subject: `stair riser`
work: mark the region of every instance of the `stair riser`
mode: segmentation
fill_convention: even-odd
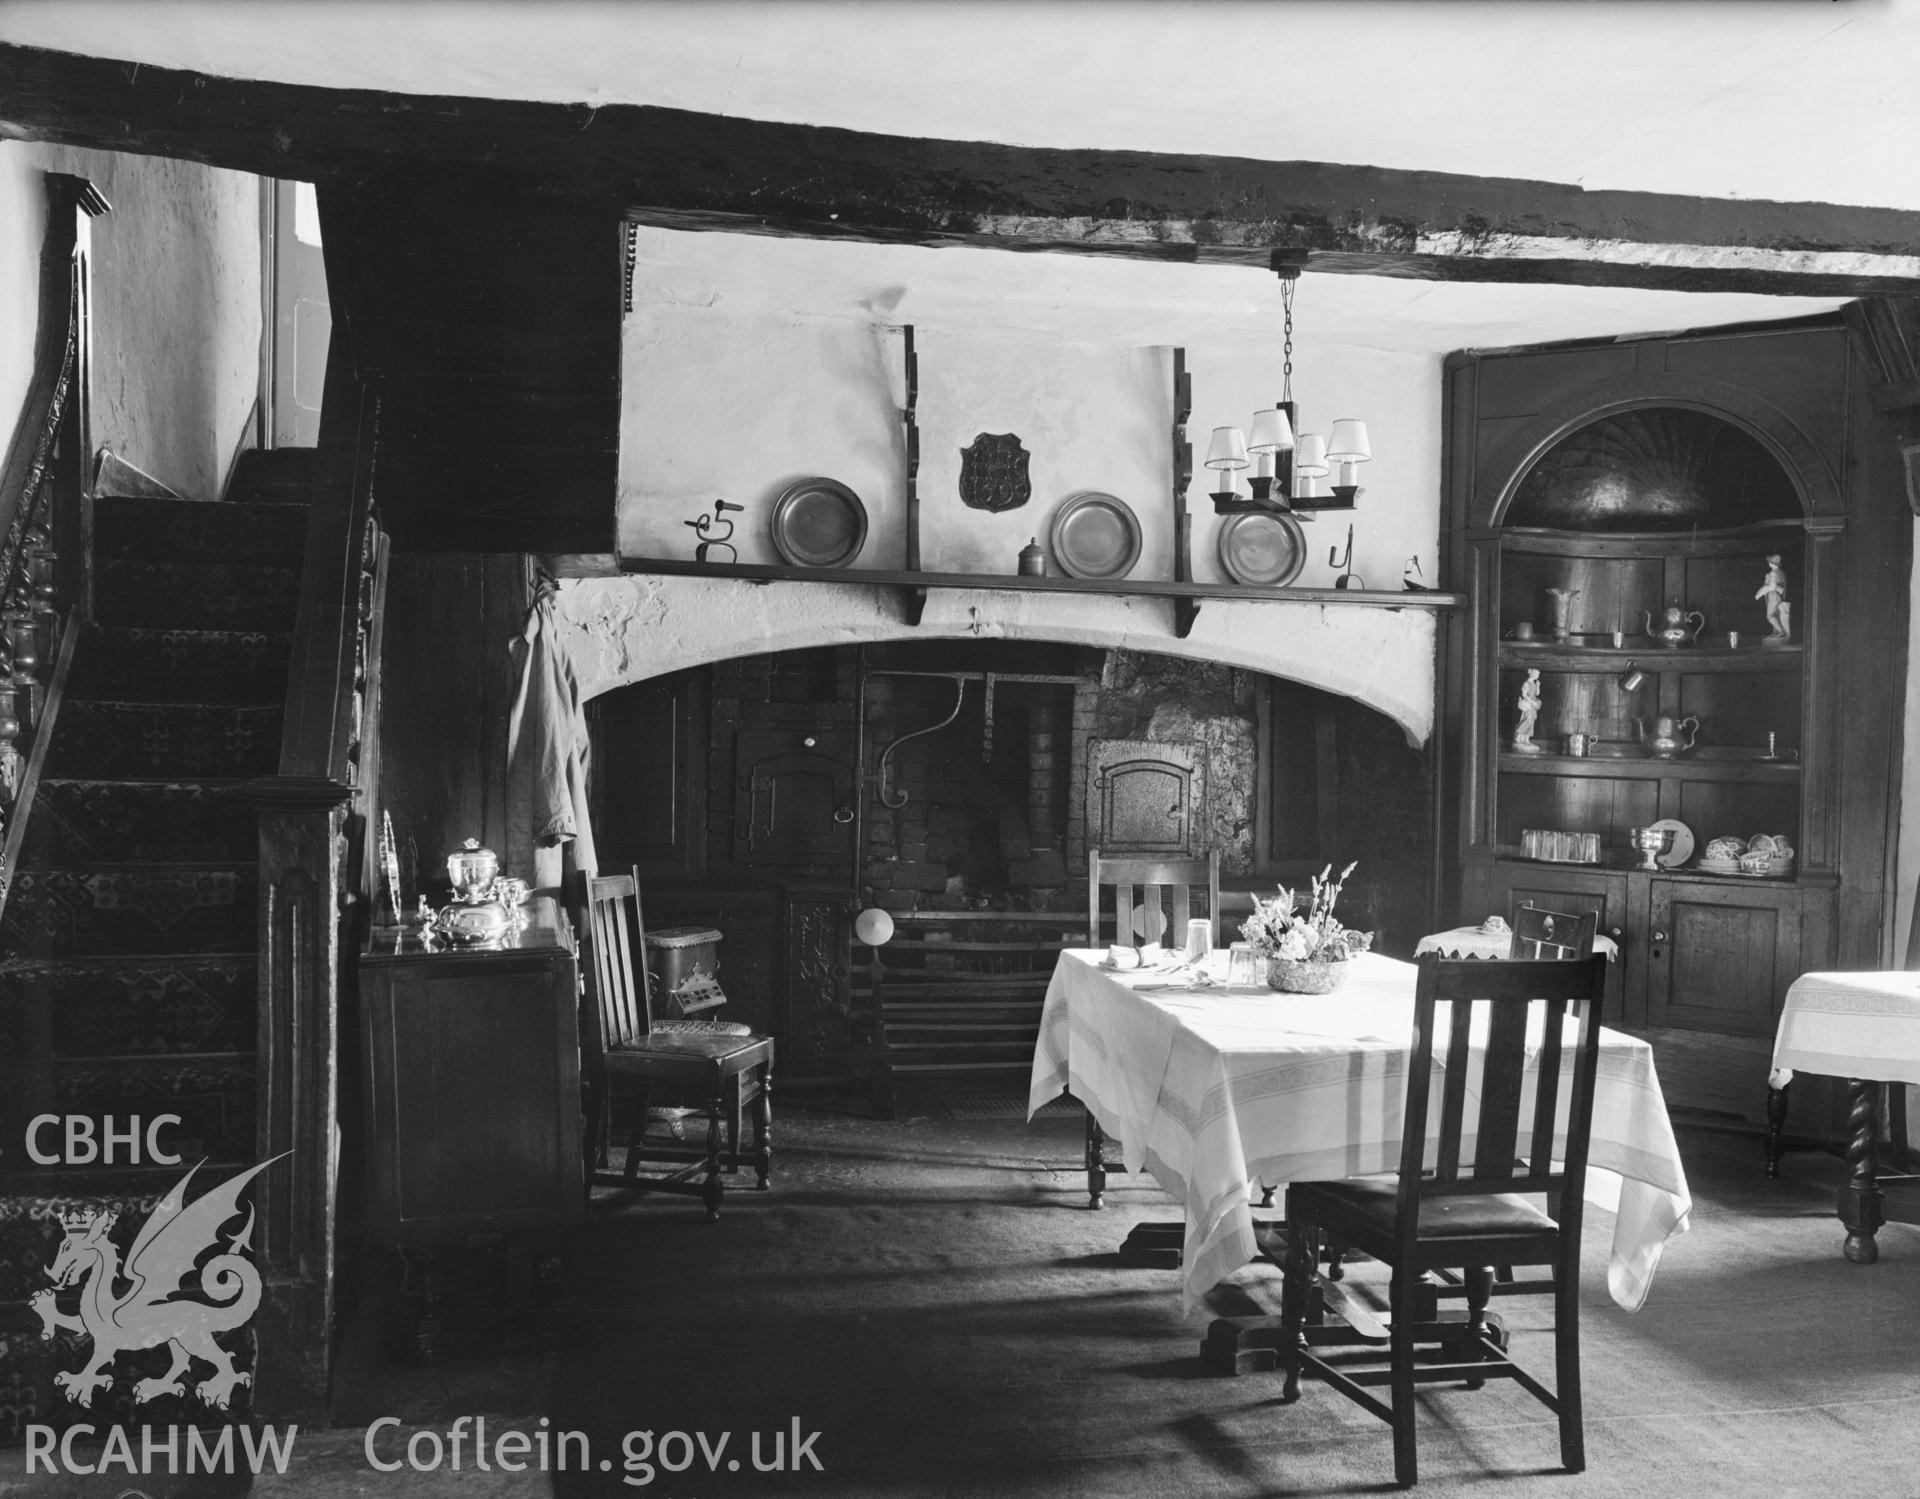
[[[250,956],[127,964],[17,963],[0,972],[0,1055],[27,1062],[49,1053],[56,1059],[131,1057],[159,1058],[169,1053],[250,1052],[256,1044],[256,958]]]
[[[258,564],[293,568],[303,551],[308,518],[305,510],[295,506],[102,497],[94,504],[94,554],[97,560],[120,559],[198,564]]]
[[[272,706],[284,703],[289,637],[279,633],[91,628],[81,638],[66,689],[69,700],[92,700]]]
[[[119,954],[232,953],[248,952],[255,946],[257,882],[250,869],[191,873],[52,871],[22,870],[15,874],[0,924],[0,950],[12,958],[37,959]]]
[[[297,569],[155,562],[122,559],[101,561],[95,568],[94,619],[107,626],[179,629],[290,631],[296,613],[299,579]]]
[[[222,707],[72,702],[63,705],[55,723],[44,774],[51,778],[81,780],[140,780],[242,778],[274,773],[278,765],[283,713],[281,707]]]
[[[258,836],[254,812],[231,790],[184,785],[62,780],[41,783],[18,862],[24,868],[67,868],[106,864],[247,863],[257,858]]]

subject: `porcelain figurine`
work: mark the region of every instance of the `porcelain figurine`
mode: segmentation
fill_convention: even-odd
[[[1761,587],[1753,597],[1764,601],[1769,631],[1762,644],[1781,644],[1791,639],[1790,606],[1786,599],[1786,581],[1781,554],[1770,554],[1767,559],[1768,569]]]
[[[1648,636],[1671,649],[1693,644],[1706,623],[1704,615],[1697,611],[1685,611],[1680,605],[1672,605],[1665,608],[1662,626],[1655,628],[1649,611],[1643,611]]]
[[[1513,735],[1511,747],[1515,752],[1530,754],[1542,753],[1540,746],[1534,743],[1532,738],[1541,706],[1540,670],[1529,669],[1519,695],[1519,716]]]

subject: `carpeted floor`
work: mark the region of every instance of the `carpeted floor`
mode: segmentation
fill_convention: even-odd
[[[605,1200],[597,1221],[570,1241],[560,1304],[479,1306],[438,1369],[385,1366],[367,1330],[383,1300],[372,1293],[342,1369],[337,1432],[306,1434],[291,1472],[255,1484],[256,1493],[663,1495],[998,1496],[1270,1495],[1344,1493],[1392,1486],[1388,1430],[1322,1386],[1283,1408],[1276,1376],[1207,1377],[1195,1358],[1207,1317],[1181,1315],[1174,1271],[1119,1268],[1112,1251],[1134,1222],[1172,1217],[1171,1205],[1147,1179],[1116,1177],[1105,1213],[1086,1211],[1075,1117],[956,1118],[935,1109],[883,1123],[818,1105],[780,1119],[775,1191],[735,1195],[716,1226],[688,1199]],[[1510,1495],[1914,1494],[1914,1425],[1920,1421],[1920,1230],[1889,1225],[1876,1268],[1844,1264],[1831,1203],[1840,1163],[1820,1154],[1789,1156],[1784,1180],[1766,1181],[1754,1139],[1682,1129],[1696,1205],[1693,1232],[1672,1242],[1646,1309],[1627,1315],[1606,1297],[1603,1264],[1611,1224],[1600,1214],[1588,1232],[1584,1335],[1589,1471],[1576,1479],[1559,1471],[1553,1418],[1521,1392],[1501,1384],[1425,1395],[1421,1432],[1422,1491]],[[364,1423],[383,1414],[443,1432],[454,1417],[487,1412],[493,1426],[586,1432],[592,1468],[550,1475],[371,1473],[362,1452]],[[1214,1295],[1219,1314],[1273,1306],[1278,1272],[1251,1266]],[[1552,1370],[1545,1312],[1518,1298],[1503,1302],[1519,1351]],[[795,1423],[822,1470],[754,1472],[752,1432],[762,1461],[792,1458]]]

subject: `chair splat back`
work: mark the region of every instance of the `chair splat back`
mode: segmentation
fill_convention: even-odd
[[[1416,1204],[1428,1198],[1460,1194],[1546,1193],[1558,1199],[1563,1227],[1575,1227],[1584,1178],[1599,1038],[1597,1009],[1604,989],[1607,959],[1595,955],[1584,962],[1447,960],[1431,953],[1420,957],[1399,1186],[1402,1233],[1417,1234]],[[1434,1059],[1444,1033],[1437,1134],[1430,1148],[1427,1137]],[[1530,1037],[1539,1050],[1531,1108],[1524,1107]],[[1556,1125],[1563,1099],[1566,1104],[1563,1163],[1554,1169]],[[1484,1055],[1479,1069],[1472,1064],[1476,1041]],[[1463,1165],[1463,1141],[1472,1141],[1471,1159]],[[1570,1016],[1575,1021],[1570,1051],[1565,1033]]]
[[[1219,911],[1219,858],[1217,850],[1209,850],[1202,858],[1168,859],[1145,857],[1105,857],[1096,849],[1089,851],[1088,922],[1090,947],[1102,946],[1103,919],[1101,896],[1102,887],[1112,890],[1112,941],[1130,946],[1153,941],[1176,947],[1185,941],[1187,921],[1204,914],[1212,923],[1214,944],[1223,942]],[[1141,912],[1144,931],[1134,927],[1134,912]],[[1204,898],[1204,910],[1195,909]]]
[[[630,874],[587,878],[586,921],[602,1044],[610,1048],[631,1044],[651,1032],[650,1007],[643,957],[644,937],[635,882]]]

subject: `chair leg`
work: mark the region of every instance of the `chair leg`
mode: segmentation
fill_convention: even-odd
[[[725,1191],[721,1173],[721,1144],[726,1108],[725,1095],[716,1095],[709,1100],[706,1163],[706,1176],[702,1194],[709,1223],[718,1220]]]
[[[1304,1344],[1303,1321],[1318,1259],[1318,1230],[1311,1226],[1288,1222],[1288,1249],[1283,1264],[1282,1303],[1280,1350],[1285,1372],[1281,1400],[1289,1403],[1298,1400],[1300,1391],[1301,1355]]]
[[[1474,1267],[1465,1269],[1463,1276],[1466,1290],[1467,1317],[1463,1348],[1478,1358],[1479,1340],[1492,1336],[1487,1320],[1487,1309],[1492,1295],[1495,1273],[1493,1267]],[[1475,1390],[1485,1387],[1485,1379],[1468,1379],[1466,1389]]]
[[[755,1157],[758,1190],[765,1191],[769,1189],[771,1164],[771,1064],[762,1070],[759,1092],[754,1105]]]
[[[1585,1465],[1579,1358],[1579,1293],[1578,1276],[1573,1266],[1556,1266],[1555,1316],[1556,1382],[1562,1461],[1566,1470],[1575,1473],[1584,1471]]]
[[[1391,1405],[1396,1483],[1405,1488],[1417,1484],[1415,1349],[1416,1313],[1414,1291],[1417,1276],[1400,1267],[1393,1272],[1390,1290]]]
[[[624,1177],[629,1183],[638,1180],[639,1167],[644,1151],[644,1138],[651,1092],[650,1086],[643,1082],[636,1086],[630,1104],[633,1113],[629,1137],[629,1145],[623,1172]]]
[[[1103,1208],[1107,1176],[1104,1159],[1105,1133],[1090,1111],[1086,1115],[1085,1154],[1089,1208],[1096,1210]]]

